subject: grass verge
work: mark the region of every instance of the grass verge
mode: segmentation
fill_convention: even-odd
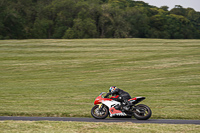
[[[73,133],[91,133],[95,132],[96,133],[100,133],[105,132],[103,133],[117,132],[121,132],[132,133],[133,131],[138,133],[142,133],[146,132],[151,133],[161,133],[159,132],[166,133],[172,133],[170,132],[177,133],[196,133],[200,132],[200,125],[183,125],[177,124],[179,125],[167,124],[141,124],[127,123],[129,122],[123,123],[98,123],[78,122],[61,122],[41,121],[36,122],[30,121],[0,121],[0,129],[2,133],[7,133],[5,132],[14,133],[19,132],[21,133],[26,132],[26,133],[30,132],[41,133],[45,132],[52,133],[68,132]]]

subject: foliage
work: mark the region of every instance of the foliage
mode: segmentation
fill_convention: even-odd
[[[0,39],[46,38],[118,38],[136,37],[143,38],[172,38],[170,39],[179,38],[200,38],[200,13],[191,8],[184,8],[180,5],[177,5],[169,11],[167,6],[161,6],[160,8],[148,5],[147,3],[141,1],[123,0],[1,0],[0,5]]]

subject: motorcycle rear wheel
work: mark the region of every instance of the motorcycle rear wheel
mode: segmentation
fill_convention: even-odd
[[[152,113],[151,109],[146,105],[142,104],[140,104],[135,107],[139,109],[135,109],[137,110],[133,113],[133,115],[137,120],[147,120],[151,117]]]
[[[95,105],[91,110],[91,115],[96,119],[105,119],[109,114],[108,108],[107,107],[102,105],[103,106],[100,110],[99,105]]]

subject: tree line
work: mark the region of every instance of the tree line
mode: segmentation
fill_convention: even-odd
[[[159,7],[153,6],[141,1],[127,0],[0,0],[0,39],[58,39],[62,38],[64,39],[87,38],[154,38],[177,39],[200,39],[200,13],[191,8],[184,8],[180,5],[176,5],[173,9],[169,10],[169,7],[165,6]]]

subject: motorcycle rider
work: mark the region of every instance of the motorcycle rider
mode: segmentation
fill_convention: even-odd
[[[131,97],[128,92],[123,91],[123,90],[118,88],[115,86],[111,86],[109,90],[109,94],[108,92],[107,95],[105,97],[106,99],[109,95],[113,95],[111,96],[115,95],[119,95],[119,96],[116,100],[120,102],[122,106],[122,112],[124,110],[128,110],[130,108],[130,104],[129,104],[128,100],[132,98]]]

